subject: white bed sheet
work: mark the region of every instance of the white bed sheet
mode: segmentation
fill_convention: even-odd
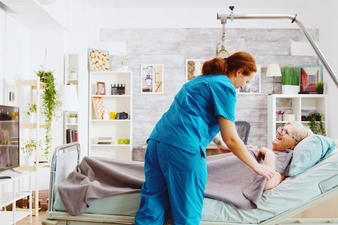
[[[304,204],[322,193],[318,185],[321,181],[338,174],[338,149],[335,149],[328,158],[301,174],[295,177],[288,177],[279,185],[275,188],[264,192],[261,202],[257,209],[247,210],[242,210],[238,209],[232,205],[221,201],[205,198],[202,216],[202,221],[224,222],[231,223],[258,223],[276,216],[286,211]],[[102,199],[96,199],[90,200],[90,205],[87,209],[86,213],[97,214],[117,215],[134,216],[138,208],[141,194],[137,193],[123,195],[113,196]],[[56,187],[55,193],[54,210],[59,211],[66,211]],[[335,179],[335,185],[338,185],[338,179]]]

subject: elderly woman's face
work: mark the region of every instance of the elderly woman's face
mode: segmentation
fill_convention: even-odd
[[[272,141],[272,150],[277,151],[284,151],[287,149],[295,147],[295,146],[297,143],[293,135],[293,129],[292,125],[285,125],[285,126],[278,129],[276,134],[276,138]]]

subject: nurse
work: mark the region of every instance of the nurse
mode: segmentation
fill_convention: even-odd
[[[135,218],[135,224],[142,225],[162,225],[170,212],[173,224],[188,224],[195,225],[200,223],[203,204],[204,192],[207,179],[206,154],[206,148],[220,130],[222,138],[231,151],[241,160],[258,174],[268,179],[272,178],[274,172],[271,168],[257,163],[255,159],[248,153],[246,147],[237,134],[235,122],[236,88],[242,88],[253,79],[254,75],[257,70],[254,58],[248,52],[237,52],[224,59],[217,57],[205,62],[202,67],[202,74],[184,84],[175,97],[169,109],[162,116],[155,126],[147,141],[147,147],[145,155],[145,180],[141,192],[141,202]]]

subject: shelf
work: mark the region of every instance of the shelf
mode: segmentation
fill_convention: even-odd
[[[15,170],[22,172],[35,172],[36,170],[36,165],[28,166],[30,165],[22,165],[19,167],[15,168]],[[39,163],[38,166],[38,168],[46,168],[50,167],[50,164],[48,163]]]
[[[16,79],[15,84],[15,97],[16,95],[15,101],[15,105],[19,106],[18,99],[21,98],[28,98],[30,103],[35,103],[39,106],[41,101],[42,101],[41,96],[45,87],[45,83],[41,82],[39,76],[35,79],[27,80]],[[38,116],[36,122],[20,122],[20,130],[24,129],[28,129],[29,131],[25,136],[19,138],[28,139],[35,139],[38,143],[39,138],[47,127],[39,117]],[[35,177],[35,195],[37,200],[39,197],[39,168],[42,168],[39,164],[38,154],[36,154],[35,162],[36,161],[38,165],[30,166],[21,166],[15,169],[16,170],[26,172],[35,172],[36,176]],[[25,86],[30,88],[30,93],[29,95],[18,88],[20,86]],[[38,205],[39,201],[35,201],[35,205],[34,209],[36,215],[39,207]],[[37,107],[36,115],[40,115],[40,108],[41,107]],[[40,151],[39,146],[37,146],[35,150],[37,153]]]
[[[78,123],[66,123],[66,126],[78,126]]]
[[[317,112],[323,115],[322,121],[325,126],[326,134],[328,130],[327,95],[317,94],[293,94],[291,95],[279,94],[268,95],[268,104],[267,111],[268,121],[268,125],[267,134],[268,132],[267,141],[267,145],[270,149],[272,145],[271,142],[275,139],[277,126],[279,126],[286,123],[287,121],[280,120],[280,118],[276,116],[276,111],[284,111],[285,114],[295,114],[295,121],[299,122],[305,126],[309,127],[309,121],[302,121],[302,117],[307,116],[313,112]]]
[[[80,54],[78,53],[66,53],[64,56],[64,85],[70,84],[76,87],[77,94],[79,98],[80,101],[81,98],[79,92],[82,81],[83,82],[82,78],[80,60]],[[67,139],[67,130],[77,131],[77,142],[81,142],[81,136],[84,132],[82,128],[81,127],[81,123],[80,123],[82,115],[81,116],[82,112],[73,112],[69,111],[71,112],[63,112],[63,143],[65,144],[70,141],[71,141],[69,137]],[[70,123],[70,122],[69,118],[70,114],[77,114],[77,122]],[[76,75],[72,74],[74,68]]]
[[[37,124],[35,123],[27,123],[23,122],[21,123],[20,124],[20,128],[31,129],[35,129],[37,126]],[[41,124],[41,122],[38,126],[39,130],[40,129],[44,129],[48,127],[44,124]]]
[[[126,120],[122,119],[114,119],[116,120],[111,119],[107,120],[101,119],[93,119],[90,121],[95,122],[100,122],[98,123],[103,122],[131,122],[131,120],[129,119],[124,119]]]
[[[14,214],[10,211],[2,212],[0,213],[1,217],[1,225],[11,225],[18,222],[19,221],[26,217],[30,215],[29,211],[28,210],[26,211],[18,211],[13,215]]]
[[[40,89],[44,89],[45,85],[43,82],[36,81],[38,80],[36,79],[32,79],[34,80],[17,80],[16,85],[17,86],[31,86],[32,89],[37,89],[37,83],[39,82],[40,86],[39,85]]]
[[[0,196],[0,206],[3,207],[12,204],[14,200],[15,201],[19,200],[29,195],[30,194],[27,190],[27,192],[16,192],[13,197],[13,193],[11,192],[2,192]]]
[[[89,156],[94,156],[118,159],[132,160],[132,142],[133,134],[132,136],[133,128],[133,97],[132,93],[133,89],[133,84],[132,80],[133,76],[132,72],[128,71],[91,71],[89,75],[89,93],[88,97],[89,115],[88,126],[89,134],[88,138]],[[124,112],[128,114],[128,119],[110,119],[111,112],[117,113]],[[112,137],[112,144],[96,144],[98,137],[107,137],[105,136]],[[117,91],[122,95],[111,95],[111,87],[116,84],[123,84],[123,88]],[[98,90],[98,83],[104,83],[106,95],[100,95],[96,94]],[[104,113],[109,115],[109,119],[100,119],[101,114],[97,116],[96,114],[102,113],[102,109],[101,104],[104,108]],[[102,100],[97,105],[97,109],[94,108],[92,98],[101,98]],[[131,140],[129,144],[118,144],[117,141],[122,138]]]
[[[132,95],[125,94],[123,95],[91,95],[91,97],[95,97],[110,98],[130,98],[131,96]]]
[[[7,175],[12,177],[9,179],[0,179],[0,209],[4,209],[2,207],[12,206],[12,211],[0,211],[0,220],[1,225],[10,225],[14,224],[24,218],[30,215],[30,220],[32,220],[32,212],[31,201],[29,204],[28,208],[24,210],[18,210],[16,207],[16,201],[21,199],[26,198],[32,199],[32,178],[31,173],[18,173],[11,170],[6,170],[0,175]],[[29,179],[28,183],[28,187],[23,188],[22,184],[27,184],[27,180],[25,179]],[[23,189],[27,188],[27,190]]]
[[[92,147],[126,147],[130,148],[130,145],[128,144],[129,145],[125,144],[91,144]]]

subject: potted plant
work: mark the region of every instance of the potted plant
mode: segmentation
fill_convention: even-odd
[[[125,65],[126,61],[130,60],[129,59],[127,55],[122,52],[120,52],[121,54],[121,61],[122,69],[123,71],[127,71],[128,70],[128,66]]]
[[[297,94],[299,91],[299,69],[298,67],[294,67],[286,66],[281,69],[282,77],[282,93],[285,94]]]
[[[324,86],[324,82],[322,81],[320,81],[316,83],[317,93],[318,94],[323,94]]]
[[[73,67],[70,72],[69,77],[69,79],[77,79],[77,75],[75,67]]]
[[[49,160],[49,152],[51,148],[52,141],[51,132],[53,118],[56,117],[55,109],[61,105],[61,103],[58,99],[58,94],[56,89],[56,85],[54,76],[53,71],[44,70],[42,67],[38,72],[36,72],[37,76],[40,77],[41,82],[43,82],[45,86],[41,96],[42,100],[42,108],[41,112],[45,115],[45,123],[46,127],[45,138],[45,145],[43,149],[42,149],[47,159]]]
[[[323,121],[322,120],[322,115],[320,113],[316,112],[312,113],[307,117],[307,118],[309,122],[309,126],[312,131],[316,134],[320,134],[324,136],[326,136],[326,132]]]
[[[35,149],[36,151],[38,146],[36,140],[32,139],[29,139],[24,143],[22,148],[21,148],[24,154],[24,159],[25,165],[34,165],[34,158],[33,151],[34,153]]]
[[[69,123],[74,124],[78,121],[76,121],[77,119],[77,114],[73,113],[71,114],[69,114]]]

